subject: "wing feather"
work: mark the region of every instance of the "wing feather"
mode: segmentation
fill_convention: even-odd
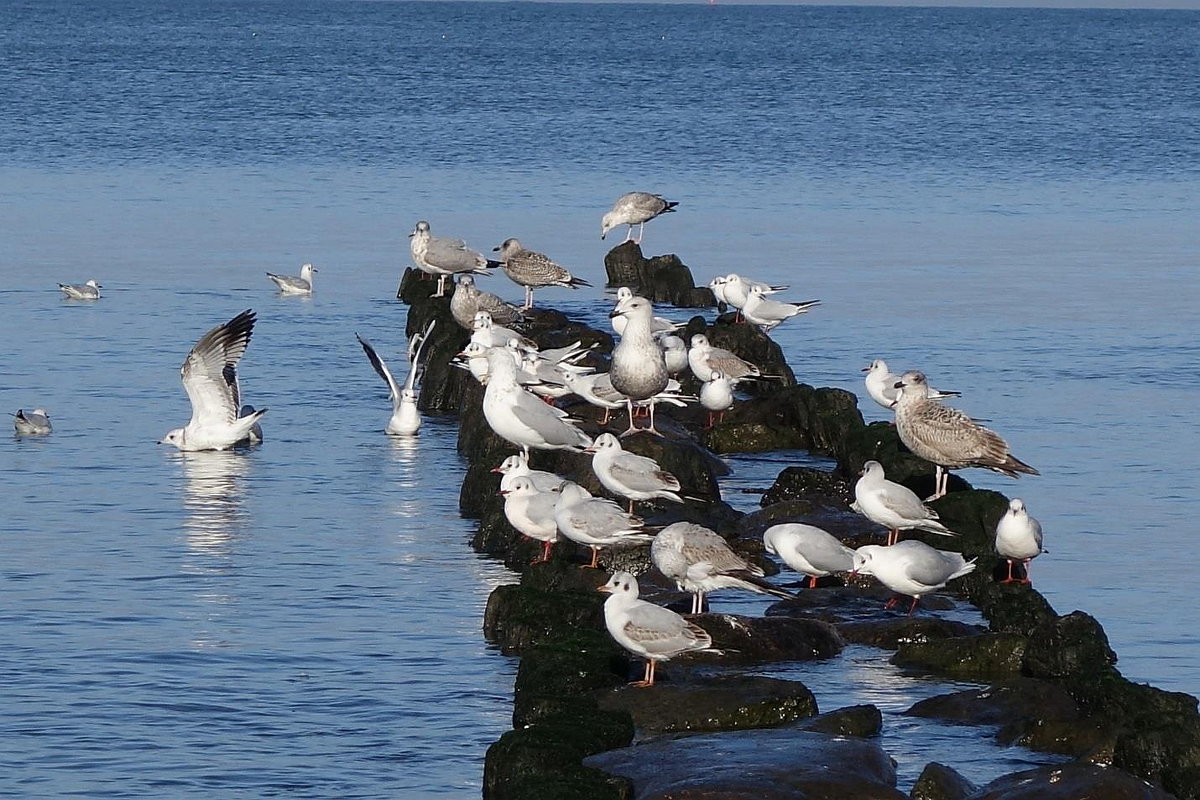
[[[248,346],[256,318],[253,310],[246,310],[228,322],[217,326],[204,334],[188,355],[181,367],[181,378],[193,408],[190,425],[231,424],[237,419],[241,405],[236,366]]]

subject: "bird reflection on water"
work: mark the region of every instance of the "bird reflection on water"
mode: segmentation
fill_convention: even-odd
[[[203,451],[199,452],[181,452],[173,456],[180,460],[185,478],[183,504],[187,514],[184,523],[189,549],[197,554],[228,556],[230,543],[244,530],[248,516],[243,507],[245,477],[250,469],[251,461],[244,453],[236,451]]]

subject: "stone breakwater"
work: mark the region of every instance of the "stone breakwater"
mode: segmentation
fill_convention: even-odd
[[[505,519],[494,468],[515,449],[492,433],[479,409],[483,390],[467,372],[449,365],[470,337],[450,318],[448,298],[431,298],[434,285],[409,269],[397,294],[408,306],[409,336],[437,318],[420,403],[422,411],[458,414],[458,450],[468,465],[459,497],[462,515],[479,520],[471,545],[520,573],[520,582],[495,588],[486,608],[483,634],[503,651],[521,658],[514,687],[513,727],[486,752],[483,793],[486,798],[911,798],[1200,798],[1200,721],[1196,698],[1123,679],[1100,623],[1082,611],[1060,614],[1032,587],[1001,583],[1007,564],[993,552],[994,531],[1009,499],[952,477],[950,494],[931,504],[959,538],[908,535],[977,559],[977,570],[950,585],[961,599],[978,607],[987,629],[925,614],[909,618],[883,610],[881,589],[833,575],[793,599],[774,603],[762,618],[710,613],[693,617],[725,654],[692,654],[665,664],[662,683],[645,690],[626,686],[640,667],[604,630],[601,586],[616,568],[639,574],[647,598],[686,612],[689,601],[650,568],[647,546],[604,552],[599,570],[584,569],[591,553],[564,540],[548,562],[530,565],[540,546],[516,533]],[[705,431],[703,409],[672,409],[658,418],[664,438],[641,433],[625,438],[625,448],[652,457],[680,479],[688,504],[646,503],[640,511],[655,528],[684,518],[715,529],[741,554],[776,572],[762,550],[761,531],[780,521],[804,521],[824,527],[851,545],[882,544],[885,532],[850,511],[853,483],[866,460],[881,461],[888,477],[925,496],[933,490],[933,466],[907,452],[889,423],[864,424],[854,394],[798,384],[774,341],[724,314],[711,323],[694,316],[682,337],[701,332],[778,378],[760,384],[758,396],[734,406],[720,425]],[[747,675],[756,664],[837,658],[846,642],[894,650],[893,662],[935,676],[988,683],[985,689],[951,692],[919,702],[906,713],[989,727],[980,734],[1074,760],[1002,777],[978,788],[947,766],[929,762],[910,795],[897,791],[894,764],[875,740],[883,717],[869,704],[819,714],[817,699],[802,683]],[[794,467],[782,470],[757,513],[745,515],[721,501],[716,479],[726,470],[718,454],[784,449],[808,449],[836,460],[833,471]],[[636,244],[624,243],[606,258],[610,283],[631,284],[655,301],[692,308],[713,304],[674,255],[645,260]],[[521,329],[544,349],[580,341],[595,348],[589,358],[603,370],[613,338],[548,309],[534,309]],[[531,466],[560,474],[600,494],[587,454],[535,451]],[[589,434],[599,433],[600,410],[581,403],[568,407]]]

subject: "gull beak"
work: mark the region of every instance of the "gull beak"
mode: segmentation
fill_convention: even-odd
[[[416,232],[415,231],[408,234],[408,238],[410,238],[410,239],[414,237]]]
[[[614,309],[609,315],[610,320],[611,319],[624,314],[622,310]]]
[[[596,592],[607,593],[611,593],[611,589],[606,585],[602,585],[597,588]]]
[[[494,252],[499,252],[501,249],[500,245],[495,247],[493,247],[492,250]]]
[[[860,371],[864,373],[870,372],[870,367],[865,367],[864,369],[863,367]]]
[[[902,389],[904,385],[903,381],[901,381],[894,384],[893,388],[900,389]]]
[[[594,455],[599,451],[593,446],[588,446],[590,447],[583,448],[581,452],[588,454]]]
[[[501,471],[499,467],[495,467],[488,471],[491,473],[495,474],[499,474],[502,472]]]
[[[508,490],[502,490],[497,492],[497,494],[501,496],[506,496],[511,492]]]

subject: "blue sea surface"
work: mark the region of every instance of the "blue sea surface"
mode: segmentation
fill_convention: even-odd
[[[1,520],[0,795],[413,797],[478,795],[485,747],[510,727],[514,662],[484,644],[479,626],[489,590],[516,577],[468,547],[473,524],[456,513],[461,472],[452,418],[429,418],[415,442],[386,438],[387,393],[353,337],[360,332],[403,372],[405,308],[393,299],[417,219],[484,251],[513,235],[601,287],[604,277],[599,217],[623,191],[653,190],[681,203],[677,212],[646,225],[644,251],[679,254],[701,283],[730,270],[793,286],[788,295],[823,305],[773,332],[801,381],[861,391],[861,368],[878,356],[964,394],[953,403],[997,429],[1040,478],[963,472],[973,484],[1023,498],[1045,529],[1048,552],[1032,565],[1035,584],[1061,613],[1081,608],[1101,620],[1128,678],[1194,694],[1200,691],[1200,636],[1187,610],[1200,603],[1196,555],[1200,268],[1200,12],[1163,11],[249,0],[177,4],[163,0],[0,0],[0,336],[0,410],[46,406],[56,431],[42,439],[0,437]],[[268,411],[264,446],[243,454],[177,454],[153,443],[190,414],[177,369],[200,334],[248,307],[260,318],[240,373],[246,400]],[[538,292],[538,300],[602,325],[612,299],[599,290]],[[319,266],[313,298],[279,298],[263,272],[295,273],[304,261]],[[806,679],[824,709],[872,695],[816,669]],[[94,278],[105,287],[98,303],[66,301],[55,286]],[[777,465],[739,467],[729,485],[769,484]],[[1003,773],[1006,762],[963,750],[978,781]],[[484,287],[518,300],[522,292],[500,275]],[[856,651],[853,675],[888,675]],[[903,707],[907,688],[889,682],[889,709]],[[869,420],[889,417],[869,400],[859,405]]]

